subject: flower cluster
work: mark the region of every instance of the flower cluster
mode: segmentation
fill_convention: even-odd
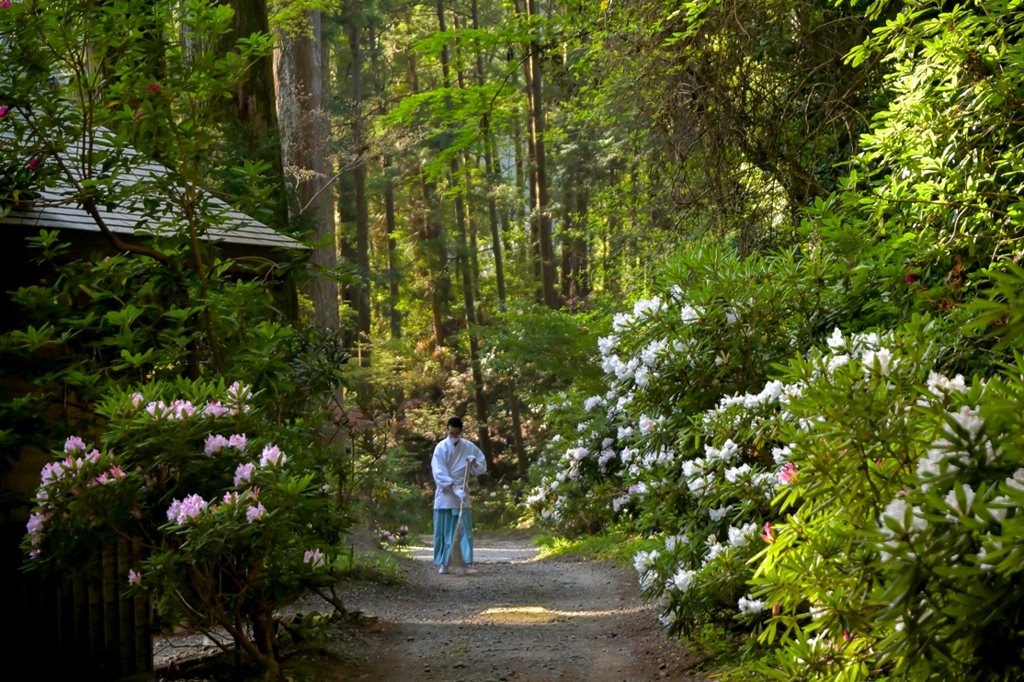
[[[208,455],[212,455],[226,448],[234,449],[240,452],[244,451],[247,444],[247,440],[245,435],[233,434],[227,438],[219,434],[212,434],[206,438],[204,445],[204,452]]]
[[[145,404],[144,411],[155,419],[186,420],[199,416],[210,417],[217,419],[227,416],[234,416],[252,409],[247,401],[252,395],[251,387],[240,382],[234,382],[226,391],[225,401],[213,400],[209,401],[200,408],[188,400],[178,399],[172,401],[168,404],[161,400],[151,401]],[[132,397],[132,405],[137,408],[146,400],[142,393],[135,393]]]
[[[67,437],[63,450],[64,458],[44,465],[42,469],[40,483],[35,496],[37,506],[27,525],[29,544],[33,547],[29,552],[31,558],[38,558],[42,552],[41,547],[45,524],[54,515],[57,505],[63,498],[76,496],[86,489],[118,483],[126,478],[126,473],[110,453],[105,455],[95,448],[86,453],[86,444],[80,436]]]

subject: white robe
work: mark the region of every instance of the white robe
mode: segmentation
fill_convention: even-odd
[[[460,438],[456,447],[451,445],[450,440],[446,438],[437,444],[433,454],[431,466],[436,488],[435,492],[434,509],[459,509],[461,500],[454,492],[455,488],[462,487],[467,467],[466,458],[475,454],[476,462],[469,466],[469,475],[478,476],[486,471],[486,461],[483,454],[477,446],[464,438]],[[470,503],[468,497],[464,507],[469,509]]]

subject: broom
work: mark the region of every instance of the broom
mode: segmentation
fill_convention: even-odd
[[[462,568],[466,565],[463,557],[461,551],[460,535],[462,531],[463,523],[463,512],[465,504],[464,500],[460,498],[460,502],[459,513],[453,537],[453,545],[452,550],[454,560],[457,554],[458,560],[451,563],[456,563],[456,567]],[[463,491],[467,491],[468,479],[470,466],[468,462],[466,464],[462,488]]]

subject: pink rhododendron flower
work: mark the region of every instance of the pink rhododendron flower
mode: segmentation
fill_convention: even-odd
[[[155,93],[160,93],[162,90],[162,86],[158,83],[153,82],[146,87],[147,91]]]
[[[12,4],[10,0],[0,0],[0,9],[5,9],[10,8]],[[6,110],[6,107],[2,107],[1,109]],[[6,111],[1,112],[5,115]]]
[[[240,500],[240,496],[238,492],[226,492],[223,498],[223,503],[226,505],[236,504]]]
[[[29,556],[31,559],[35,559],[39,557],[42,551],[38,549],[34,549],[29,552]]]
[[[264,449],[261,456],[260,466],[264,468],[271,466],[279,466],[284,464],[287,459],[286,455],[274,444],[268,444]]]
[[[212,401],[207,404],[203,411],[204,415],[211,416],[215,418],[219,418],[231,412],[229,407],[224,406],[218,401]]]
[[[63,464],[60,462],[53,462],[45,465],[44,466],[41,473],[41,486],[45,487],[62,478],[65,471]]]
[[[912,283],[918,281],[920,278],[920,276],[916,274],[907,274],[904,279],[906,283]]]
[[[77,436],[70,436],[66,441],[64,447],[64,454],[70,454],[74,452],[84,452],[86,446],[83,440]]]
[[[102,455],[97,449],[94,449],[85,456],[85,459],[94,464],[98,462]]]
[[[143,394],[136,392],[131,396],[131,401],[134,407],[137,407],[143,402],[144,398]]]
[[[250,499],[255,500],[259,499],[260,490],[259,486],[254,486],[248,491],[247,495]]]
[[[304,563],[310,564],[311,568],[317,568],[323,565],[324,561],[323,555],[321,551],[317,549],[313,550],[307,550],[304,555]]]
[[[769,521],[769,523],[764,524],[763,531],[760,536],[765,542],[769,544],[773,544],[776,538],[776,534]]]
[[[257,505],[249,507],[246,512],[246,517],[249,523],[262,520],[266,511],[262,503],[257,503]]]
[[[159,418],[163,417],[167,410],[167,406],[161,401],[157,401],[151,402],[145,408],[147,412],[155,418]]]
[[[111,468],[109,473],[114,480],[122,480],[125,476],[125,474],[119,465],[116,465]]]
[[[49,518],[50,514],[35,513],[31,515],[27,525],[27,532],[31,534],[38,534],[42,532],[45,521]]]
[[[4,118],[8,115],[10,111],[10,107],[6,106],[0,106],[0,119]],[[8,7],[10,6],[9,0],[4,0],[0,3],[0,7],[4,6],[3,2],[6,2]]]
[[[228,442],[229,447],[230,447],[243,452],[246,447],[247,441],[245,434],[234,434],[229,437]]]
[[[789,484],[796,480],[798,471],[797,467],[790,462],[787,462],[778,474],[778,479],[781,484]]]
[[[250,408],[245,403],[251,392],[251,387],[240,382],[236,382],[228,388],[228,394],[229,402],[233,404],[230,410],[230,415],[236,415],[242,412],[247,412]]]
[[[207,456],[212,455],[229,445],[229,440],[220,434],[208,436],[205,441],[204,451]]]
[[[250,483],[255,472],[255,466],[252,462],[248,463],[240,464],[236,469],[234,477],[234,485],[239,486]]]
[[[143,112],[141,110],[137,110],[134,114],[134,118],[137,120],[143,116]]]
[[[182,501],[179,516],[179,524],[187,520],[196,518],[203,509],[207,508],[207,503],[199,494],[194,494],[187,497]]]
[[[41,164],[41,160],[38,157],[34,157],[28,162],[27,166],[30,171],[34,171],[39,168]]]
[[[128,575],[128,579],[129,585],[133,586],[141,583],[142,578],[142,574],[130,568]]]
[[[171,416],[172,419],[182,420],[192,416],[196,409],[190,401],[175,400],[170,404]]]
[[[240,382],[236,381],[227,389],[228,395],[236,401],[242,401],[247,398],[251,390],[249,386]]]
[[[174,499],[167,512],[168,520],[175,520],[179,526],[190,520],[198,517],[202,510],[207,507],[207,503],[202,497],[197,494],[193,494],[180,501]]]

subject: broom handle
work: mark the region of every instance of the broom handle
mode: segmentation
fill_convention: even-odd
[[[459,541],[459,536],[462,529],[463,519],[463,511],[465,502],[460,496],[460,502],[459,513],[453,539],[453,544],[458,545]],[[465,469],[462,490],[468,495],[467,489],[469,472],[469,464],[467,461]],[[462,563],[465,563],[465,559],[461,555],[461,548],[459,554]]]

